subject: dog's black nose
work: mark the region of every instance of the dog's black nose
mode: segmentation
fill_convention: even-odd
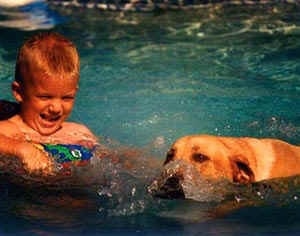
[[[160,183],[156,182],[156,183],[151,185],[149,189],[150,193],[155,197],[157,197],[167,199],[184,199],[185,197],[185,195],[182,187],[180,182],[181,182],[182,177],[180,176],[175,175],[169,177],[162,182],[160,180]]]

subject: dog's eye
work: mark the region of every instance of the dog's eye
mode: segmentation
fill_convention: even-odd
[[[165,165],[171,161],[173,160],[175,154],[175,150],[174,149],[170,149],[167,153],[165,163],[164,161],[164,165]]]
[[[207,156],[200,153],[196,153],[192,155],[193,160],[197,161],[195,162],[200,162],[201,163],[205,161],[209,160],[209,156],[208,158]]]

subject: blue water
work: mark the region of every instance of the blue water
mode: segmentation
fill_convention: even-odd
[[[103,140],[110,140],[118,146],[137,148],[146,153],[137,155],[146,162],[135,164],[134,173],[109,163],[103,163],[98,173],[99,183],[103,179],[102,172],[107,182],[105,186],[100,184],[69,191],[71,195],[92,200],[92,205],[86,208],[61,206],[56,204],[61,193],[57,190],[40,190],[22,189],[3,183],[0,208],[0,233],[4,235],[14,234],[25,235],[79,235],[84,233],[90,235],[221,235],[294,235],[300,233],[298,189],[289,189],[290,194],[266,201],[265,205],[256,207],[246,207],[224,216],[210,219],[205,213],[214,204],[209,202],[183,201],[176,200],[172,201],[153,199],[147,194],[146,187],[159,171],[149,166],[153,159],[160,165],[168,148],[175,139],[183,135],[194,133],[206,133],[220,135],[274,137],[296,144],[300,141],[300,59],[300,9],[298,4],[241,5],[219,4],[188,11],[161,11],[146,13],[103,12],[91,9],[65,8],[50,7],[46,5],[39,6],[42,21],[28,21],[16,27],[5,22],[8,16],[1,11],[0,46],[0,99],[11,99],[10,84],[13,79],[16,52],[22,41],[39,30],[51,28],[72,39],[78,47],[81,58],[81,75],[80,88],[71,120],[84,123]],[[36,15],[36,10],[22,8],[11,10]]]

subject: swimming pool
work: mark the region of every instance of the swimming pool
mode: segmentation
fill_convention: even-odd
[[[69,37],[77,44],[81,57],[81,74],[80,89],[71,119],[87,124],[101,138],[114,140],[126,146],[136,147],[151,153],[157,160],[162,160],[170,144],[179,136],[195,133],[205,133],[223,135],[266,137],[277,137],[296,144],[300,141],[300,58],[300,8],[296,3],[290,4],[270,3],[255,5],[239,5],[221,4],[209,5],[198,9],[182,11],[157,11],[145,13],[125,12],[106,12],[90,9],[52,7],[47,20],[53,23],[53,29]],[[253,235],[293,235],[300,232],[299,215],[299,203],[295,198],[283,206],[270,200],[265,207],[250,207],[224,217],[209,220],[202,217],[203,204],[191,201],[166,201],[153,199],[143,192],[147,183],[155,173],[151,170],[139,170],[132,176],[105,164],[103,170],[107,173],[111,186],[98,192],[89,190],[87,195],[100,200],[96,208],[79,210],[59,208],[55,204],[34,199],[29,192],[23,192],[2,184],[0,234],[36,235],[48,232],[53,235],[67,234],[136,235],[140,234],[159,235],[167,234],[180,235],[232,235],[236,234]],[[2,99],[11,99],[9,87],[13,77],[16,52],[23,39],[36,32],[3,27],[0,30],[0,93]],[[291,194],[297,197],[298,189]],[[124,185],[119,187],[113,184]]]

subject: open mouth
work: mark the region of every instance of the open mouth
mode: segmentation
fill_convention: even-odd
[[[58,115],[54,116],[50,116],[45,114],[41,114],[40,116],[44,121],[53,123],[54,122],[58,122],[56,121],[60,120],[61,116]]]

